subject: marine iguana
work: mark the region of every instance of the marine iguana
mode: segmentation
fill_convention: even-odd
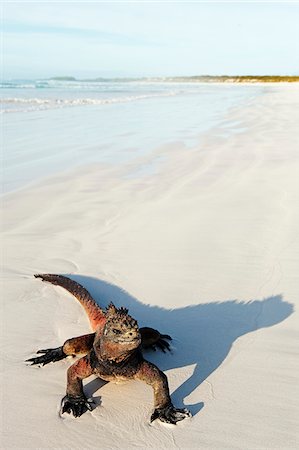
[[[61,346],[57,348],[40,350],[36,352],[41,355],[27,360],[32,365],[39,364],[43,366],[51,362],[58,361],[69,356],[85,355],[70,366],[67,372],[67,386],[66,393],[61,402],[61,414],[66,413],[79,417],[88,410],[92,410],[92,400],[87,399],[83,391],[83,380],[93,374],[106,381],[131,380],[140,380],[152,386],[154,393],[154,411],[151,417],[151,422],[158,418],[163,422],[174,424],[192,415],[187,409],[179,409],[174,407],[171,401],[167,379],[166,375],[153,364],[143,358],[142,349],[159,347],[163,351],[170,349],[167,340],[171,340],[171,336],[160,334],[157,330],[147,327],[139,328],[136,320],[129,315],[127,308],[116,308],[114,304],[110,303],[106,310],[100,308],[87,290],[78,283],[64,276],[51,274],[39,274],[35,277],[62,287],[74,295],[85,309],[94,332],[89,334],[69,339]]]

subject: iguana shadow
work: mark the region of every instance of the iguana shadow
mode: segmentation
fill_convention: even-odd
[[[111,300],[117,306],[124,306],[128,308],[131,315],[138,320],[139,326],[150,326],[157,329],[162,333],[168,334],[173,337],[172,346],[176,348],[175,354],[158,352],[147,352],[146,358],[152,361],[162,370],[166,370],[196,364],[193,375],[188,379],[171,394],[176,406],[183,406],[185,398],[189,395],[213,372],[220,366],[227,356],[233,344],[239,337],[262,328],[269,327],[281,322],[293,313],[293,305],[283,300],[281,295],[246,302],[233,300],[206,303],[173,309],[169,309],[144,304],[119,287],[104,281],[90,277],[70,274],[65,274],[70,278],[82,284],[91,294],[101,307],[106,307]],[[202,408],[203,402],[193,405],[186,405],[194,415]],[[90,382],[89,391],[94,387],[96,383]]]

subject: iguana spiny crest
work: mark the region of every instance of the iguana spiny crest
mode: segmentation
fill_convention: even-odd
[[[140,345],[141,341],[141,337],[137,321],[128,314],[128,309],[122,307],[118,309],[113,303],[110,303],[106,310],[106,322],[103,330],[102,341],[105,343],[109,342],[120,345],[122,347],[127,347],[131,350],[136,347],[136,348]]]

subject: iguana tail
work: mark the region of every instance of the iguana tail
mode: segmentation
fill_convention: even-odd
[[[89,292],[82,286],[78,283],[72,280],[67,277],[61,275],[49,274],[36,274],[34,278],[40,278],[44,281],[50,282],[52,284],[60,286],[67,290],[77,298],[85,310],[87,314],[94,331],[98,326],[100,324],[106,321],[105,314],[101,308],[97,304]]]

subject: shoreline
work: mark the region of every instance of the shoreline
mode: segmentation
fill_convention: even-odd
[[[86,162],[86,163],[77,165],[69,168],[65,168],[59,172],[46,175],[39,179],[28,182],[25,185],[0,193],[0,197],[5,198],[10,195],[21,193],[25,190],[37,188],[44,183],[51,183],[51,179],[55,180],[57,177],[64,176],[68,177],[69,172],[71,177],[73,170],[75,174],[81,170],[88,170],[96,164],[100,167],[102,166],[105,170],[114,170],[114,164],[97,162],[90,163]],[[214,132],[217,134],[222,123],[227,122],[232,122],[231,118],[233,115],[238,123],[238,113],[242,114],[243,109],[248,107],[248,102],[257,101],[258,97],[268,95],[270,92],[261,92],[256,95],[255,99],[246,99],[240,103],[229,107],[224,115],[224,116],[218,118],[215,125],[211,125],[208,129],[203,132],[199,132],[195,138],[193,138],[194,142],[193,145],[200,141],[200,139],[207,137]],[[150,155],[146,155],[145,160],[151,159],[151,154],[154,155],[154,159],[158,157],[157,153],[160,149],[162,156],[164,152],[163,147],[169,149],[172,145],[177,146],[179,141],[183,145],[183,141],[178,140],[173,142],[169,141],[162,144],[158,144],[150,149]],[[288,85],[292,91],[298,89],[299,85]],[[138,160],[141,158],[141,165],[143,165],[142,160],[142,155],[140,158],[137,154],[136,158],[136,162],[138,165]],[[232,126],[229,133],[234,134],[234,130]],[[274,83],[275,87],[283,87],[281,84],[278,86]],[[236,130],[237,134],[240,131]],[[135,161],[133,160],[129,165]],[[93,107],[97,107],[95,104]],[[190,143],[188,146],[192,146]]]
[[[242,448],[246,441],[246,449],[295,449],[299,436],[296,422],[298,387],[294,375],[299,369],[296,355],[299,316],[296,310],[298,283],[298,176],[299,162],[297,133],[299,90],[281,87],[255,98],[241,108],[234,108],[221,124],[207,131],[188,150],[181,144],[157,148],[154,152],[116,167],[92,164],[48,179],[38,186],[5,196],[6,210],[4,219],[5,257],[2,271],[5,296],[2,317],[6,317],[1,345],[3,369],[3,410],[7,412],[3,420],[3,440],[7,448],[28,447],[49,448],[93,448],[100,436],[102,448],[142,448],[145,441],[154,448],[198,448],[207,449]],[[111,299],[119,306],[127,306],[142,326],[151,326],[173,336],[173,354],[153,352],[145,356],[167,373],[174,404],[191,408],[193,418],[175,427],[163,427],[158,423],[148,424],[152,406],[152,391],[141,383],[101,386],[87,379],[85,390],[96,397],[97,408],[80,419],[60,419],[57,414],[60,400],[64,394],[66,370],[73,361],[67,360],[47,366],[40,370],[24,366],[23,361],[39,348],[57,347],[67,338],[90,332],[87,320],[79,304],[62,290],[39,283],[32,275],[39,272],[69,274],[86,286],[101,304],[106,305]],[[131,178],[126,175],[158,159],[157,170],[144,176]],[[16,392],[18,396],[18,408],[13,410],[9,406]],[[123,435],[121,444],[114,436]]]
[[[78,79],[72,76],[56,76],[42,80],[44,81],[79,82],[130,82],[136,82],[140,81],[151,82],[200,82],[211,83],[220,81],[221,82],[235,82],[240,83],[249,81],[250,82],[260,82],[264,83],[271,82],[278,83],[286,81],[287,82],[299,82],[299,75],[197,75],[195,76],[178,76],[138,77],[116,78],[106,78],[100,77],[92,79]]]
[[[206,132],[219,124],[236,108],[240,108],[254,97],[264,93],[258,88],[232,87],[227,90],[220,87],[219,90],[210,89],[206,92],[201,92],[174,95],[151,98],[146,101],[127,102],[126,100],[110,105],[67,105],[61,108],[52,107],[28,112],[13,112],[3,118],[6,131],[4,141],[6,149],[3,164],[4,175],[3,194],[16,191],[35,182],[35,178],[48,177],[55,174],[59,168],[60,173],[72,167],[99,163],[120,165],[140,158],[143,154],[147,155],[164,145],[183,141],[188,146],[195,144]],[[22,135],[26,135],[25,146],[21,146],[21,140],[17,139],[14,130],[14,122],[17,118]],[[192,109],[194,113],[192,119],[182,112],[187,109]],[[54,120],[60,122],[53,135],[52,124]],[[120,122],[120,127],[111,130],[111,123]],[[89,129],[88,135],[84,136],[82,131],[85,126]],[[75,158],[69,156],[71,146],[74,150]],[[171,107],[173,111],[167,120]],[[143,124],[143,127],[138,126],[139,122]],[[36,126],[40,129],[36,133]],[[210,98],[210,104],[206,103]]]

